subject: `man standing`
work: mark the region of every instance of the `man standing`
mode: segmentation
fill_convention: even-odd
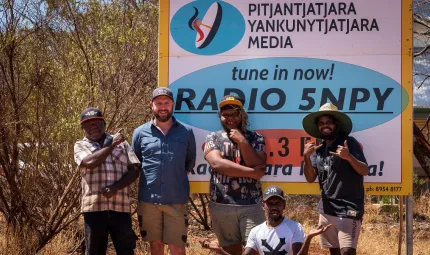
[[[259,180],[266,172],[266,161],[265,144],[263,136],[253,131],[247,130],[248,116],[239,97],[229,95],[224,97],[219,104],[219,115],[223,129],[209,134],[206,138],[204,152],[205,158],[212,168],[210,183],[210,193],[211,201],[209,205],[213,229],[217,237],[220,247],[229,254],[242,254],[243,248],[249,233],[253,227],[264,222],[264,212],[261,206],[261,187]]]
[[[275,186],[271,186],[264,191],[263,198],[263,207],[265,212],[266,220],[265,222],[252,229],[249,235],[245,250],[243,255],[272,254],[287,255],[285,254],[298,255],[307,255],[312,238],[326,231],[332,225],[320,226],[317,229],[311,230],[307,238],[306,238],[301,224],[292,220],[285,218],[283,214],[286,207],[285,197],[282,189]]]
[[[329,248],[332,254],[355,255],[364,211],[364,197],[363,176],[368,175],[368,166],[360,144],[357,140],[352,137],[348,136],[352,129],[352,121],[347,115],[339,111],[335,105],[328,103],[320,107],[318,112],[307,115],[303,120],[303,126],[306,132],[313,137],[323,140],[322,144],[317,146],[314,142],[306,144],[304,150],[304,171],[307,182],[313,183],[318,176],[321,193],[321,199],[318,204],[319,218],[319,225],[333,224],[334,226],[321,235],[321,244],[323,248]]]
[[[173,255],[185,254],[185,246],[187,242],[187,228],[188,224],[186,206],[189,195],[189,183],[187,174],[191,171],[195,164],[196,152],[195,138],[192,129],[183,125],[172,116],[174,103],[173,95],[170,89],[160,87],[153,91],[150,106],[153,112],[154,119],[137,128],[134,132],[132,142],[132,147],[142,164],[142,172],[139,184],[138,198],[139,202],[138,215],[141,236],[145,240],[150,242],[151,255],[164,254],[164,244],[168,244],[169,249]]]
[[[129,255],[134,253],[136,238],[132,226],[128,188],[139,176],[140,162],[131,150],[130,146],[120,132],[112,136],[105,132],[106,124],[101,111],[95,108],[88,108],[81,113],[81,124],[85,137],[74,144],[74,158],[81,172],[82,180],[82,191],[83,195],[81,209],[84,216],[84,229],[87,255],[101,255],[106,253],[109,233],[117,254]]]

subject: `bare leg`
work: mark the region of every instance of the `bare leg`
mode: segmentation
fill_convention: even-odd
[[[150,245],[151,255],[164,255],[164,245],[163,241],[159,240],[155,240],[157,241],[150,241]]]
[[[169,244],[168,246],[172,255],[185,255],[186,253],[185,246],[181,246],[173,244]]]

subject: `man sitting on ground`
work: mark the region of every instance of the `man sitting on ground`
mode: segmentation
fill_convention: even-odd
[[[324,232],[329,229],[331,225],[324,226],[320,226],[316,229],[311,230],[306,238],[301,224],[292,220],[285,218],[283,214],[286,207],[286,203],[283,190],[276,186],[271,186],[266,189],[263,194],[263,206],[265,213],[266,221],[252,229],[248,237],[246,246],[243,255],[256,255],[260,254],[283,255],[307,255],[312,238]]]

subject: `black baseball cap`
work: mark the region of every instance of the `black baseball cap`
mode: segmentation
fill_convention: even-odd
[[[104,120],[104,117],[102,113],[99,109],[91,107],[86,109],[81,113],[80,121],[81,119],[80,123],[82,124],[87,121],[91,120],[96,119]]]
[[[152,93],[152,99],[150,100],[154,100],[156,97],[161,96],[167,96],[174,100],[172,91],[169,88],[165,87],[158,87],[160,88],[156,88]]]
[[[270,198],[275,196],[279,197],[284,200],[285,200],[284,194],[283,190],[279,187],[275,186],[268,186],[270,187],[266,188],[263,194],[263,201],[267,201]]]
[[[228,105],[235,106],[243,107],[243,101],[239,96],[235,95],[225,95],[221,100],[219,104],[219,109],[223,108],[223,107]]]

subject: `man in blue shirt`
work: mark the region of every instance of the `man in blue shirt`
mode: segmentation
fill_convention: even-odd
[[[150,105],[153,112],[154,118],[136,129],[133,134],[132,143],[133,150],[142,163],[142,172],[140,176],[138,196],[139,203],[138,216],[141,235],[143,239],[150,242],[151,254],[164,254],[164,244],[168,244],[171,254],[185,254],[185,247],[187,240],[187,218],[186,205],[189,195],[189,183],[187,173],[191,171],[195,164],[196,152],[195,138],[192,129],[183,125],[172,116],[174,103],[173,94],[170,89],[160,87],[153,91]]]

